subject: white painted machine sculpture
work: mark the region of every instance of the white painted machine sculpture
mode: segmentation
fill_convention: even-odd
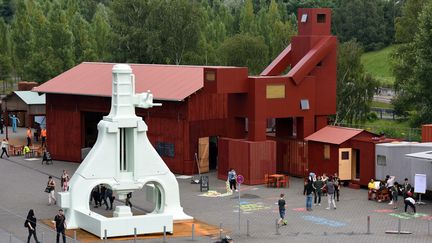
[[[143,108],[149,108],[160,104],[153,103],[153,96],[149,91],[141,94],[135,94],[135,82],[131,67],[125,64],[118,64],[113,67],[112,101],[110,114],[98,123],[98,137],[95,145],[72,177],[69,184],[69,192],[59,192],[59,206],[65,209],[68,229],[81,228],[102,238],[106,231],[107,237],[133,235],[135,227],[138,234],[162,232],[165,225],[167,232],[173,232],[173,220],[185,220],[193,218],[184,213],[180,204],[179,187],[176,179],[149,141],[146,134],[148,128],[144,121],[135,115],[135,106]],[[147,200],[151,200],[155,206],[154,212],[144,215],[133,216],[129,206],[116,206],[113,217],[106,217],[90,210],[89,200],[92,189],[101,183],[115,191],[120,200],[124,200],[129,192],[145,188]]]

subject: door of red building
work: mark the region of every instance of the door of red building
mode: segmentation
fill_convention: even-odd
[[[199,138],[198,147],[198,160],[200,173],[205,173],[209,172],[209,137],[201,137],[203,138]]]
[[[352,178],[352,149],[350,148],[339,148],[339,176],[340,180],[351,180]]]

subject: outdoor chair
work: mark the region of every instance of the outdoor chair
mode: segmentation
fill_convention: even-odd
[[[268,188],[270,186],[272,185],[273,187],[275,183],[274,178],[269,177],[269,176],[270,175],[266,174],[264,175],[265,179],[264,177],[264,182]]]

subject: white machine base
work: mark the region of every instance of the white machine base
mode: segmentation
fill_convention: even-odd
[[[126,206],[116,206],[115,210],[113,214],[114,217],[124,217],[133,216],[131,211],[130,207]]]
[[[105,231],[107,228],[106,235],[107,237],[122,236],[134,235],[135,229],[136,227],[136,233],[139,234],[162,233],[164,230],[163,225],[167,233],[173,233],[173,219],[172,215],[162,214],[151,214],[135,216],[129,216],[108,218],[93,212],[89,215],[77,211],[76,216],[81,223],[80,227],[93,234],[101,238],[101,239],[105,237]]]

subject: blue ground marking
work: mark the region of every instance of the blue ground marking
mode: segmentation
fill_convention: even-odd
[[[310,221],[316,224],[325,225],[327,225],[331,227],[341,227],[346,226],[346,223],[341,222],[333,220],[331,220],[324,218],[309,215],[305,215],[301,217],[304,219]]]

